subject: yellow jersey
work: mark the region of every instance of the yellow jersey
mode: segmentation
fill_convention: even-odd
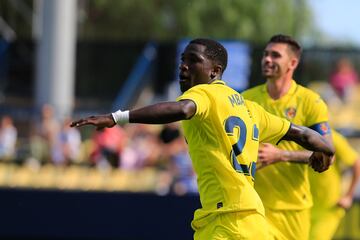
[[[332,129],[332,136],[333,142],[335,149],[335,161],[333,165],[326,171],[320,174],[314,171],[310,170],[309,175],[310,182],[314,205],[313,208],[327,208],[335,206],[340,198],[342,193],[341,188],[341,171],[343,167],[348,167],[353,165],[358,158],[358,154],[352,147],[346,139],[339,133]]]
[[[278,210],[300,210],[312,207],[312,200],[308,175],[308,168],[307,164],[283,163],[284,162],[270,165],[257,172],[257,176],[255,184],[255,188],[259,194],[264,204],[268,208]],[[267,90],[267,84],[263,84],[245,91],[242,94],[245,98],[256,102],[269,112],[280,117],[284,117],[294,124],[310,127],[323,135],[330,133],[330,129],[328,123],[328,110],[326,105],[318,94],[298,84],[293,80],[288,93],[279,99],[275,100],[270,97]],[[303,150],[302,147],[294,142],[286,141],[281,141],[278,145],[279,148],[292,151]]]
[[[217,80],[209,84],[196,85],[182,94],[177,100],[192,100],[196,106],[196,114],[189,120],[183,120],[182,125],[197,178],[201,204],[202,208],[196,210],[192,225],[195,229],[209,222],[214,213],[255,210],[264,215],[264,209],[261,201],[253,186],[259,141],[264,141],[276,143],[285,135],[290,126],[290,122],[268,113],[258,104],[244,100],[240,94],[228,86],[223,81]]]

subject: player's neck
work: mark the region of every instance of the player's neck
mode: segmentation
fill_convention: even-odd
[[[267,91],[269,95],[272,99],[276,100],[282,97],[287,94],[291,87],[292,79],[293,78],[280,78],[278,79],[267,79]]]

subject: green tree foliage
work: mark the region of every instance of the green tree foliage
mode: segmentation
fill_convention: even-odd
[[[289,34],[297,38],[305,36],[314,36],[317,30],[312,23],[311,11],[306,0],[77,0],[79,5],[78,14],[79,23],[78,28],[78,35],[80,39],[108,40],[122,40],[126,41],[137,40],[174,40],[186,37],[192,38],[200,36],[224,39],[240,39],[255,42],[263,42],[275,33],[282,33]],[[35,5],[35,0],[0,0],[0,15],[16,33],[18,37],[31,38],[32,30],[32,9]]]
[[[2,32],[4,29],[4,24],[6,24],[8,28],[15,32],[17,39],[32,39],[32,22],[33,0],[0,0],[0,16],[2,24],[0,26],[0,37],[2,36]]]
[[[283,33],[298,37],[313,31],[312,16],[306,0],[170,0],[83,0],[83,19],[79,29],[79,37],[84,39],[146,40],[150,39],[161,40],[172,40],[184,37],[211,37],[225,39],[241,39],[256,42],[262,42],[275,33]]]

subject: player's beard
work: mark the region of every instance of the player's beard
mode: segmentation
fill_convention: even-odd
[[[262,68],[262,76],[267,79],[272,78],[276,78],[281,75],[281,71],[279,67],[280,66],[274,65],[270,65],[272,66],[267,65],[263,65]]]
[[[186,79],[188,80],[180,80],[179,85],[180,83],[180,89],[182,93],[183,93],[189,89],[191,88],[190,80]]]

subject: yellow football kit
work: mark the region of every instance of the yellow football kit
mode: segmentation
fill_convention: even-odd
[[[286,233],[293,232],[297,232],[300,234],[295,239],[308,239],[308,235],[310,223],[310,214],[301,211],[308,211],[312,205],[312,200],[308,176],[308,167],[306,164],[284,163],[283,162],[267,166],[257,172],[255,187],[263,202],[266,210],[266,217],[270,214],[276,214],[273,217],[269,216],[269,221],[279,217],[279,214],[284,213],[283,219],[287,219],[287,216],[291,216],[286,224],[279,221],[270,223],[284,234],[286,238],[290,239],[294,236],[287,236]],[[291,86],[288,92],[279,99],[275,100],[270,97],[267,90],[267,84],[263,84],[248,90],[242,93],[245,99],[249,99],[258,103],[267,111],[277,116],[286,118],[294,124],[306,126],[311,128],[323,135],[330,133],[328,122],[328,112],[326,104],[322,101],[319,95],[308,89],[303,87],[292,80]],[[293,151],[304,149],[294,142],[283,141],[278,144],[279,148]],[[308,216],[308,219],[303,219],[300,224],[293,215],[297,213],[302,216]],[[283,211],[296,211],[288,215]]]
[[[337,203],[340,198],[342,193],[341,188],[341,173],[342,167],[348,167],[353,165],[358,158],[358,154],[352,147],[344,137],[337,132],[333,130],[332,135],[334,146],[336,151],[335,156],[336,159],[333,165],[326,171],[320,174],[313,171],[309,171],[309,176],[314,205],[311,211],[311,222],[310,239],[326,240],[331,239],[335,233],[340,222],[345,213],[344,209],[337,206]]]
[[[261,234],[267,227],[264,217],[264,210],[263,205],[253,186],[259,141],[277,143],[287,133],[291,123],[285,119],[280,118],[268,113],[259,105],[250,101],[245,101],[241,95],[221,81],[217,80],[209,84],[201,84],[193,87],[181,95],[177,100],[192,100],[196,106],[196,113],[191,119],[182,121],[182,125],[185,137],[188,143],[189,151],[197,177],[200,199],[202,208],[195,211],[192,227],[195,231],[195,239],[218,239],[205,233],[218,234],[213,231],[208,231],[207,226],[216,229],[224,229],[228,232],[221,232],[230,236],[241,236],[245,239],[252,239],[246,237],[251,232],[260,234],[258,239],[262,239]],[[246,212],[258,219],[260,215],[264,222],[247,220],[254,223],[247,228],[232,228],[233,222],[224,220],[226,213],[229,220],[235,217],[231,213]],[[219,220],[220,212],[222,220]]]

